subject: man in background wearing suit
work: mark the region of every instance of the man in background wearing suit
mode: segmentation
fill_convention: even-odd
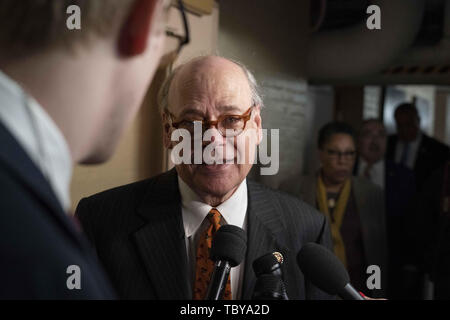
[[[368,119],[362,122],[358,137],[358,160],[355,165],[354,173],[358,176],[367,179],[381,187],[384,191],[384,195],[386,208],[386,223],[388,244],[389,264],[389,282],[388,286],[389,290],[388,297],[395,299],[407,297],[407,291],[403,283],[405,272],[403,269],[405,262],[405,248],[409,245],[404,236],[403,223],[404,214],[409,208],[411,198],[415,192],[415,178],[412,170],[385,158],[387,139],[386,130],[383,122],[377,119]]]
[[[102,0],[88,1],[66,0],[29,1],[1,0],[0,5],[0,249],[0,299],[109,299],[115,296],[87,241],[68,215],[70,205],[69,188],[73,163],[100,163],[109,158],[122,131],[136,113],[161,56],[165,36],[164,31],[168,2],[160,0]],[[69,30],[66,24],[67,12],[69,5],[77,5],[81,12],[81,30]],[[72,274],[79,278],[70,280]]]
[[[423,284],[424,270],[421,265],[423,249],[421,250],[422,244],[417,242],[427,242],[431,240],[424,237],[434,231],[428,230],[424,221],[429,221],[434,218],[425,215],[431,214],[429,209],[422,212],[416,212],[419,206],[416,202],[423,198],[423,194],[428,192],[424,187],[427,180],[434,172],[445,164],[449,154],[449,147],[420,131],[420,117],[417,109],[413,103],[403,103],[397,107],[394,114],[397,128],[397,134],[390,136],[388,141],[386,158],[401,167],[403,171],[410,170],[413,179],[409,179],[406,175],[397,175],[391,179],[393,185],[410,185],[412,189],[408,195],[409,203],[396,210],[390,210],[390,218],[393,222],[390,229],[397,234],[398,247],[402,252],[401,263],[405,266],[402,272],[404,279],[403,297],[414,299],[423,299]],[[388,201],[388,204],[397,202],[398,198],[392,197],[392,201]],[[418,233],[423,236],[418,238]]]
[[[354,132],[351,126],[345,123],[337,122],[330,122],[319,130],[318,149],[321,167],[318,172],[314,175],[291,178],[281,185],[282,189],[293,194],[319,209],[330,221],[334,248],[335,253],[348,269],[351,281],[355,288],[374,296],[380,297],[384,295],[388,275],[386,233],[384,199],[382,190],[367,179],[352,176],[356,155]],[[366,270],[369,265],[376,265],[380,267],[381,273],[381,288],[371,291],[367,288],[366,281],[368,277]]]
[[[177,145],[170,137],[176,128],[190,132],[200,123],[204,129],[210,129],[214,134],[210,142],[203,142],[204,148],[214,144],[221,150],[227,146],[236,152],[223,152],[224,163],[177,164],[174,169],[152,178],[103,192],[80,201],[77,214],[120,296],[129,299],[203,299],[212,270],[212,262],[201,253],[209,230],[218,230],[218,224],[228,223],[243,228],[247,233],[247,252],[243,263],[232,269],[229,282],[225,290],[227,299],[251,299],[256,279],[252,266],[254,260],[270,252],[279,251],[284,255],[284,280],[289,299],[323,299],[332,298],[306,280],[297,265],[296,256],[302,246],[310,241],[331,247],[329,230],[325,217],[304,202],[245,179],[253,163],[255,146],[259,144],[262,138],[261,101],[254,76],[242,65],[214,55],[195,59],[177,68],[169,77],[161,89],[160,102],[164,131],[164,145],[171,150]],[[243,145],[236,142],[242,134],[248,137],[249,144]],[[236,161],[236,156],[248,155],[244,163]]]
[[[388,141],[386,158],[400,164],[414,171],[417,191],[421,191],[423,185],[431,173],[443,165],[446,161],[450,151],[449,147],[433,138],[428,136],[420,130],[420,117],[417,108],[412,103],[403,103],[396,108],[394,115],[396,123],[397,134],[389,136]]]
[[[420,270],[429,276],[429,280],[434,284],[434,299],[450,299],[450,195],[450,160],[447,163],[431,174],[424,186],[423,190],[414,202],[414,208],[411,220],[415,220],[413,224],[421,226],[421,236],[417,238],[414,244],[418,258],[416,264]],[[433,286],[430,286],[427,291],[433,291]]]

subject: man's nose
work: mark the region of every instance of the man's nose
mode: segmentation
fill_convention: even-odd
[[[339,153],[337,159],[338,163],[341,164],[348,163],[349,159],[348,160],[348,156],[343,153]]]
[[[215,143],[219,144],[221,141],[223,137],[219,131],[216,126],[212,125],[209,128],[205,129],[204,133],[204,135],[207,130],[208,132],[208,137],[207,135],[206,139],[202,139],[202,143],[203,147],[205,147],[210,144]]]

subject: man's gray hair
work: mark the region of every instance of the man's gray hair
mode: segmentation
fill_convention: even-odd
[[[160,90],[158,94],[158,104],[159,110],[161,114],[168,110],[168,98],[170,87],[175,76],[180,69],[187,64],[207,57],[209,56],[200,56],[193,59],[175,68],[164,81]],[[246,75],[251,92],[252,98],[252,106],[258,106],[263,107],[263,100],[261,95],[260,90],[255,77],[245,65],[237,61],[231,59],[225,58],[240,67],[244,73]]]

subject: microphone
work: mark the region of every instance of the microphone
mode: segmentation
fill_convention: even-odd
[[[257,278],[254,291],[252,298],[254,300],[289,300],[286,291],[284,283],[282,279],[283,275],[281,267],[284,259],[281,253],[277,252],[273,252],[260,257],[253,262],[253,268]]]
[[[247,247],[247,238],[246,233],[243,229],[233,225],[224,225],[218,229],[212,241],[210,255],[210,259],[214,261],[215,265],[207,291],[205,300],[221,300],[223,296],[224,290],[230,273],[230,269],[240,264],[244,259]]]
[[[255,286],[254,292],[251,300],[288,300],[284,284],[281,278],[272,274],[262,274],[257,280]]]
[[[297,262],[301,270],[308,279],[315,285],[329,294],[338,296],[345,300],[365,300],[357,290],[351,285],[348,273],[344,266],[341,262],[331,251],[324,247],[315,243],[309,243],[304,245],[297,256]]]

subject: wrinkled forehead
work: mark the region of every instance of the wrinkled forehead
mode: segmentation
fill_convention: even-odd
[[[227,60],[223,61],[210,61],[182,67],[175,76],[169,90],[168,102],[170,111],[176,115],[192,109],[204,114],[211,113],[222,114],[224,111],[241,113],[245,112],[251,105],[252,100],[250,87],[246,76],[242,69],[235,64]]]

